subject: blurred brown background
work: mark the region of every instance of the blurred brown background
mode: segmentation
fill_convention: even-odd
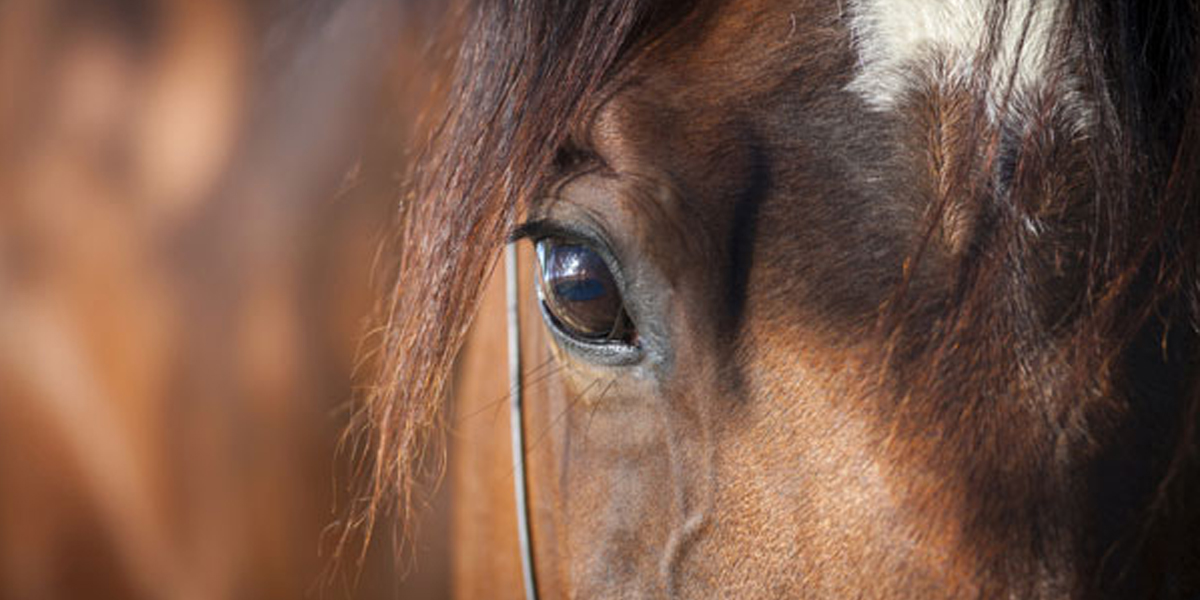
[[[371,270],[378,266],[381,235],[391,226],[436,70],[429,62],[432,25],[441,18],[438,3],[304,0],[0,0],[0,599],[117,598],[185,599],[441,597],[438,549],[419,539],[422,562],[395,567],[386,526],[365,566],[330,570],[329,559],[341,537],[338,521],[354,503],[353,452],[334,452],[353,409],[358,350],[374,300]],[[439,539],[437,521],[426,526],[428,539]],[[400,570],[412,571],[407,584],[399,584]]]

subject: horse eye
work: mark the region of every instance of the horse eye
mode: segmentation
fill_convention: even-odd
[[[623,301],[615,279],[605,260],[594,250],[586,246],[549,238],[537,242],[537,253],[540,270],[540,296],[555,325],[565,333],[589,342],[617,341],[627,343],[632,340],[633,329],[625,310]]]

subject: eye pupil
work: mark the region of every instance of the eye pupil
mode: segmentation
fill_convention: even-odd
[[[585,302],[600,299],[608,292],[602,282],[595,279],[585,279],[581,280],[570,280],[556,283],[554,287],[555,294],[561,299],[568,302]]]
[[[541,273],[540,287],[543,303],[558,327],[573,336],[590,340],[615,340],[626,341],[632,332],[616,280],[604,259],[594,250],[584,245],[548,239],[538,242],[537,251]]]

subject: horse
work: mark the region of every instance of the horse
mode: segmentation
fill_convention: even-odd
[[[411,460],[435,420],[436,399],[501,241],[512,233],[535,240],[540,284],[527,314],[543,316],[544,328],[524,327],[522,352],[553,373],[527,373],[525,426],[543,433],[528,451],[532,552],[539,590],[553,595],[810,596],[1185,596],[1195,588],[1192,433],[1195,423],[1196,270],[1194,9],[1184,5],[1141,7],[1042,3],[922,7],[887,2],[792,6],[740,2],[695,6],[521,4],[478,12],[460,56],[460,77],[424,193],[408,209],[405,246],[383,351],[391,358],[373,408],[382,489],[407,498]],[[506,504],[479,482],[506,469],[488,428],[476,427],[452,441],[450,471],[472,498],[457,500],[462,590],[517,590]],[[460,376],[485,376],[469,343]]]
[[[373,518],[390,509],[410,523],[423,467],[443,462],[451,483],[451,553],[459,597],[884,598],[1188,598],[1200,593],[1200,520],[1196,445],[1200,411],[1200,69],[1200,9],[1187,2],[813,0],[613,1],[521,0],[467,4],[458,16],[454,74],[411,195],[405,198],[378,339],[379,377],[361,418],[373,445]],[[514,280],[518,377],[505,378],[503,274]],[[507,271],[496,266],[505,243],[520,245]],[[521,398],[511,424],[496,399]],[[523,438],[510,459],[510,426]]]

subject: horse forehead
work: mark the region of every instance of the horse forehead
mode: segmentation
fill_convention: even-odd
[[[655,44],[629,67],[625,75],[611,82],[615,89],[587,122],[587,138],[603,155],[636,155],[639,146],[650,146],[655,150],[676,143],[686,146],[719,138],[731,122],[746,122],[764,118],[780,106],[780,91],[832,85],[836,87],[847,85],[854,59],[849,26],[841,1],[813,2],[766,0],[736,0],[720,3],[716,9],[699,17],[703,22],[677,29]]]
[[[937,68],[941,77],[969,78],[986,46],[995,52],[990,74],[1000,82],[1013,73],[1015,90],[1020,95],[1043,81],[1052,62],[1048,60],[1055,17],[1060,8],[1060,0],[1014,0],[1004,5],[990,0],[849,0],[849,20],[860,67],[849,89],[859,94],[868,105],[878,110],[894,109],[918,78],[913,76]],[[1006,85],[995,85],[987,100],[992,109],[1002,102]],[[990,11],[1005,9],[998,28],[989,32]]]
[[[632,94],[616,94],[616,98],[642,96],[635,110],[615,110],[628,126],[642,127],[633,116],[650,108],[659,113],[665,108],[690,114],[710,114],[738,106],[743,100],[787,84],[789,77],[843,82],[844,89],[859,96],[869,108],[886,113],[897,109],[914,89],[939,79],[948,85],[963,84],[984,74],[999,84],[987,85],[987,106],[994,117],[1006,101],[1008,76],[1012,75],[1013,97],[1029,96],[1045,84],[1056,65],[1051,53],[1063,0],[1012,0],[1004,4],[988,0],[830,0],[826,2],[780,2],[776,0],[734,0],[705,15],[703,27],[684,27],[662,40],[634,67],[637,83]],[[976,72],[987,53],[988,73]]]

